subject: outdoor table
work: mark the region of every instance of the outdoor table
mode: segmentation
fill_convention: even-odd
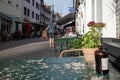
[[[109,64],[109,74],[105,75],[97,75],[95,70],[91,65],[87,65],[85,62],[84,57],[80,57],[78,58],[26,58],[16,59],[12,59],[1,61],[0,62],[0,80],[119,80],[120,78],[120,73],[113,68],[111,64]]]

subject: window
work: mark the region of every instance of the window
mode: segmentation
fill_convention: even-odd
[[[40,10],[39,9],[39,5],[36,1],[36,9]]]
[[[5,19],[1,19],[1,30],[5,31],[10,32],[10,21]]]
[[[24,15],[29,17],[30,15],[30,10],[25,7],[24,8]]]
[[[28,18],[30,15],[30,11],[31,10],[27,9],[27,14]]]
[[[36,14],[36,20],[39,20],[40,15],[38,14]]]
[[[19,7],[18,3],[17,5],[16,3],[16,7]]]
[[[8,1],[8,3],[10,4],[13,3],[9,0]]]
[[[26,0],[26,2],[30,3],[30,0]]]
[[[30,0],[27,1],[30,3]]]
[[[38,21],[39,19],[39,14],[38,16]]]
[[[24,7],[24,15],[27,15],[27,9],[28,8]]]
[[[32,0],[32,4],[34,7],[34,0]]]
[[[36,15],[36,20],[37,18],[37,13]]]
[[[32,10],[32,18],[34,18],[34,12]]]
[[[1,30],[5,31],[5,19],[1,19]]]

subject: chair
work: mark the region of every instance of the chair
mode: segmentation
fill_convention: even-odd
[[[72,52],[77,52],[78,56],[77,57],[83,56],[82,49],[70,49],[68,50],[64,50],[61,52],[59,58],[60,56],[60,58],[65,56],[62,56],[66,53],[70,52],[71,53]],[[77,56],[73,56],[71,57],[75,57]],[[79,52],[78,53],[78,51],[79,51]],[[75,53],[73,53],[73,54],[74,54]],[[68,56],[67,55],[67,57],[68,57]]]
[[[77,42],[78,42],[78,39],[80,38],[74,37],[66,37],[64,38],[56,38],[54,39],[55,45],[55,53],[57,57],[57,50],[58,51],[60,51],[58,53],[60,53],[64,50],[67,50],[75,47],[71,46],[73,45],[72,42],[74,41],[75,42],[77,38]],[[56,46],[56,44],[59,44],[59,46]],[[78,46],[74,48],[79,48],[79,46]],[[76,51],[72,51],[71,53],[75,52]],[[79,43],[77,43],[77,44],[78,44]]]
[[[54,44],[55,48],[54,49],[56,57],[57,57],[57,53],[63,52],[62,51],[67,49],[66,44],[65,45],[66,39],[64,38],[55,38],[54,40],[55,46]]]

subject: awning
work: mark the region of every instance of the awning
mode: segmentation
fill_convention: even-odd
[[[22,23],[26,23],[24,21],[13,15],[1,12],[0,11],[0,16],[1,16],[6,19],[9,20],[14,20],[15,22]]]
[[[2,13],[0,11],[0,17],[4,18],[8,20],[11,20],[9,18]]]
[[[65,24],[67,25],[62,26],[65,28],[71,26],[75,26],[75,21],[70,21],[72,22]]]
[[[71,21],[75,20],[75,13],[70,13],[60,19],[56,21],[58,25],[63,25]]]
[[[21,20],[16,18],[15,20],[14,18],[15,22],[22,23],[27,23],[25,21]]]
[[[36,22],[34,22],[30,21],[31,24],[40,25],[40,23]]]

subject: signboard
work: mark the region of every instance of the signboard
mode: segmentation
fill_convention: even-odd
[[[75,8],[74,7],[70,7],[69,10],[70,13],[75,13]]]

